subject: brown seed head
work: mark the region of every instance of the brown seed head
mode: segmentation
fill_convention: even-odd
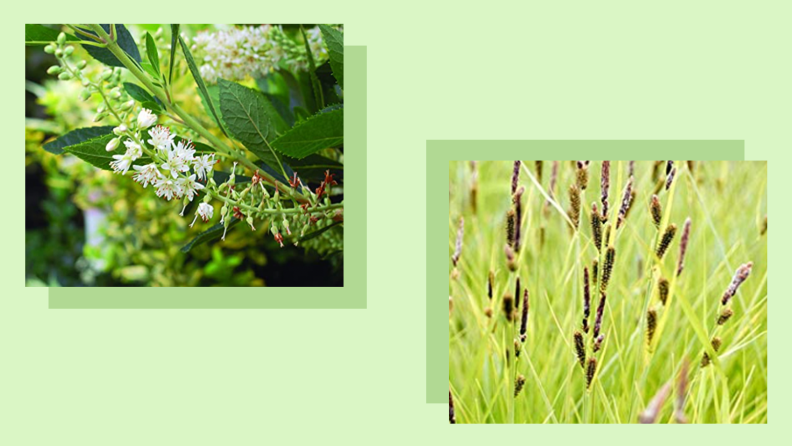
[[[515,399],[519,394],[525,385],[526,379],[523,375],[519,375],[516,379],[515,384],[514,395]]]
[[[603,222],[607,221],[607,217],[609,209],[609,200],[608,202],[609,194],[610,166],[610,161],[603,161],[601,169],[601,195],[602,213],[601,217]]]
[[[753,263],[749,262],[742,265],[737,269],[731,283],[727,289],[722,297],[722,305],[726,305],[729,301],[736,293],[740,286],[747,278],[750,274],[752,269]]]
[[[514,317],[514,297],[510,294],[506,293],[503,297],[502,307],[505,316],[507,320],[511,322]]]
[[[541,185],[542,182],[543,162],[544,161],[535,161],[535,168],[537,180]]]
[[[603,294],[606,290],[610,279],[615,261],[615,248],[611,246],[607,249],[606,253],[602,272],[602,276],[600,282],[600,289]]]
[[[452,258],[453,265],[456,267],[458,263],[462,251],[464,231],[464,218],[460,216],[459,221],[459,225],[456,240],[455,251]]]
[[[657,324],[657,313],[655,309],[650,308],[647,312],[647,345],[651,348],[653,339]]]
[[[507,242],[510,247],[514,247],[515,243],[516,214],[514,209],[508,209],[506,216],[506,234]]]
[[[511,181],[511,194],[513,195],[517,190],[519,179],[521,161],[514,161],[512,174]]]
[[[663,258],[667,250],[672,242],[676,232],[677,228],[675,224],[670,224],[666,229],[657,247],[656,254],[659,260]]]
[[[730,308],[725,308],[721,313],[717,320],[717,324],[720,326],[724,325],[733,315],[733,310]]]
[[[679,276],[684,268],[684,261],[689,241],[691,225],[691,219],[688,217],[685,222],[682,233],[680,241],[680,253],[677,266],[677,276]]]
[[[586,355],[584,338],[581,332],[575,331],[574,335],[574,339],[575,351],[578,361],[580,364],[581,368],[585,368]]]
[[[573,224],[574,228],[577,230],[579,226],[580,212],[581,208],[580,193],[580,189],[577,183],[573,183],[569,189],[569,193],[570,207],[568,211],[568,215]]]
[[[663,306],[667,305],[666,304],[669,292],[669,281],[661,276],[658,281],[658,295],[659,299]]]
[[[676,173],[676,169],[675,167],[671,169],[671,170],[667,177],[665,185],[665,190],[669,190],[673,182]]]
[[[588,168],[590,161],[577,161],[577,184],[581,190],[586,190],[588,183]]]
[[[657,229],[659,230],[661,224],[662,218],[662,208],[659,199],[657,195],[652,195],[650,209],[653,221]]]
[[[488,298],[491,302],[493,295],[493,289],[494,273],[491,271],[489,271],[488,280],[487,292]]]
[[[592,209],[590,219],[593,240],[596,248],[599,252],[601,250],[602,242],[602,219],[598,211],[596,203],[592,203]]]
[[[597,363],[596,358],[592,357],[588,359],[588,365],[586,369],[586,379],[587,389],[589,388],[592,382],[596,372]]]
[[[521,342],[525,342],[527,334],[527,326],[529,310],[529,293],[527,288],[525,288],[523,296],[523,304],[521,321],[520,332],[520,336]]]
[[[625,187],[624,192],[622,197],[622,201],[616,226],[617,229],[620,228],[626,218],[632,199],[633,177],[630,177]]]
[[[588,319],[590,315],[590,296],[589,279],[588,268],[584,268],[584,281],[583,296],[584,300],[583,305],[583,314],[582,327],[584,332],[588,333],[589,329],[588,323]]]
[[[605,335],[606,334],[602,333],[595,339],[593,346],[593,352],[595,353],[599,351],[604,340]]]
[[[600,331],[605,307],[606,299],[606,294],[603,292],[600,297],[600,300],[598,306],[597,311],[593,333],[594,338],[598,338]]]
[[[456,424],[456,421],[454,407],[454,403],[452,395],[450,389],[449,390],[449,416],[450,424]]]

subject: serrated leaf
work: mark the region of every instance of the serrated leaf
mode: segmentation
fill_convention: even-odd
[[[148,59],[157,74],[156,78],[159,77],[160,70],[159,65],[159,59],[156,44],[153,38],[150,33],[146,32],[146,48]]]
[[[221,237],[224,231],[224,224],[217,223],[194,238],[188,243],[181,248],[181,252],[186,253],[190,251],[193,247]],[[229,230],[241,221],[235,217],[231,217],[231,220],[229,224]]]
[[[342,33],[327,25],[319,25],[323,38],[325,44],[327,48],[331,67],[340,87],[343,89],[343,76],[344,52],[343,33]]]
[[[176,52],[176,46],[177,40],[179,36],[180,24],[171,24],[171,36],[170,59],[168,81],[170,85],[172,82],[172,78]]]
[[[64,151],[63,149],[72,145],[78,144],[84,141],[109,134],[111,134],[114,128],[113,126],[99,126],[97,127],[89,127],[77,129],[71,131],[50,142],[43,145],[43,148],[47,151],[54,154],[59,155]]]
[[[259,92],[230,81],[220,79],[218,84],[220,89],[220,105],[222,117],[231,134],[263,161],[277,171],[283,171],[280,158],[272,148],[269,143],[289,128],[269,101]]]
[[[221,121],[208,93],[207,88],[200,74],[200,72],[196,64],[188,47],[180,35],[178,39],[189,68],[198,87],[198,91],[205,106],[208,107],[215,121],[223,132],[225,135],[226,131],[220,123]]]
[[[116,42],[127,55],[137,63],[141,63],[141,59],[137,45],[129,31],[123,25],[117,24],[115,27],[117,34]],[[93,57],[106,65],[114,67],[125,67],[108,49],[90,45],[84,45],[85,50]],[[110,25],[104,24],[100,25],[106,32],[110,33]],[[86,32],[96,35],[91,30]]]
[[[325,148],[338,146],[343,144],[343,108],[330,111],[318,113],[290,130],[276,140],[272,142],[272,146],[281,153],[300,159]]]
[[[72,154],[85,161],[103,170],[112,170],[109,164],[113,160],[113,155],[123,154],[126,150],[125,146],[122,144],[112,152],[107,152],[106,147],[107,143],[116,136],[112,133],[110,134],[90,139],[78,144],[65,147],[64,152]],[[152,162],[148,156],[144,156],[133,162],[133,165],[144,165]]]
[[[61,31],[39,24],[25,24],[25,37],[26,45],[45,45],[56,40]],[[70,34],[66,34],[67,41],[79,41],[76,37]]]

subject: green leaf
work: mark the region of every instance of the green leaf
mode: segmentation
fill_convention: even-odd
[[[343,76],[344,54],[343,33],[342,33],[327,25],[319,25],[326,46],[328,50],[329,58],[333,73],[342,89],[343,89]]]
[[[25,24],[25,37],[26,45],[45,45],[56,40],[61,31],[41,24]],[[66,34],[67,41],[79,41],[79,39],[70,34]]]
[[[136,84],[125,82],[123,85],[124,90],[134,99],[139,102],[144,103],[148,102],[150,103],[154,103],[159,111],[162,107],[158,104],[156,104],[156,99],[142,87]]]
[[[136,62],[140,64],[141,60],[137,45],[129,31],[123,25],[117,24],[115,27],[117,34],[116,42],[127,55]],[[93,57],[106,65],[114,67],[125,67],[108,49],[90,45],[83,45],[84,49]],[[110,33],[110,25],[104,24],[100,25],[106,32]],[[91,30],[86,32],[96,35]]]
[[[177,39],[179,36],[180,24],[171,24],[171,36],[170,59],[169,70],[168,83],[171,84],[172,80],[173,71],[175,60]]]
[[[301,159],[288,158],[288,164],[298,175],[304,182],[321,182],[324,178],[324,172],[327,170],[339,174],[343,174],[343,164],[317,154],[313,154]],[[335,178],[341,182],[341,179],[338,174]]]
[[[153,66],[148,62],[144,62],[146,61],[140,63],[140,67],[147,73],[156,79],[159,74],[157,72]]]
[[[224,224],[217,223],[194,238],[188,243],[181,248],[181,252],[186,253],[190,251],[193,247],[209,241],[217,239],[221,237],[224,231]],[[229,225],[229,229],[242,221],[232,216]]]
[[[229,131],[222,119],[222,113],[220,105],[219,92],[219,85],[208,85],[207,88],[209,99],[214,107],[214,109],[220,119],[217,123],[224,131],[227,136]],[[211,115],[211,111],[206,103],[202,103],[204,109],[207,115]]]
[[[220,123],[221,122],[218,114],[212,102],[204,82],[201,77],[200,72],[191,54],[187,45],[181,37],[179,37],[180,44],[189,68],[198,87],[198,91],[205,106],[209,108],[211,114],[223,133],[226,134],[226,131]]]
[[[160,73],[159,63],[159,59],[156,44],[153,38],[150,33],[146,32],[146,48],[148,59],[152,66],[155,70],[157,74],[158,78]]]
[[[75,145],[66,146],[62,151],[72,154],[85,161],[103,170],[112,170],[109,164],[113,160],[113,155],[122,154],[127,150],[123,144],[119,144],[118,148],[112,152],[107,152],[106,147],[107,143],[116,136],[113,133],[87,140]],[[134,162],[133,165],[144,165],[152,162],[148,156],[143,156]]]
[[[271,145],[280,152],[289,156],[300,159],[325,148],[338,146],[343,144],[343,109],[336,109],[331,111],[319,113],[293,128],[277,139]]]
[[[220,89],[220,106],[223,120],[230,132],[252,152],[268,165],[279,171],[283,171],[280,159],[269,143],[287,130],[287,125],[267,99],[259,92],[230,81],[220,79],[218,84]]]
[[[74,145],[90,139],[109,134],[111,134],[114,128],[113,126],[101,126],[97,127],[89,127],[77,129],[71,131],[50,142],[43,145],[44,149],[53,154],[60,155],[66,147]]]

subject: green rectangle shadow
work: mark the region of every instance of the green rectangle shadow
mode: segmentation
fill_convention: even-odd
[[[345,190],[344,231],[344,287],[299,288],[295,287],[273,288],[211,288],[189,287],[159,288],[148,287],[114,288],[49,288],[49,309],[332,309],[366,309],[367,254],[366,249],[367,230],[366,202],[367,80],[367,48],[363,46],[345,46],[346,89],[345,94],[345,156],[345,184],[350,186]]]
[[[590,159],[631,160],[666,159],[689,160],[744,160],[744,140],[701,141],[689,140],[585,140],[479,141],[429,140],[426,149],[426,220],[427,255],[426,260],[426,403],[445,404],[448,378],[448,330],[442,323],[446,314],[443,286],[448,287],[448,270],[450,263],[448,256],[448,219],[449,205],[447,191],[449,180],[448,162],[458,160],[567,160]]]

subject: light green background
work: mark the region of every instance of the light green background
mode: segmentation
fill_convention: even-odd
[[[388,3],[327,1],[218,3],[197,0],[183,6],[166,2],[94,3],[90,5],[50,1],[16,3],[4,12],[3,53],[9,62],[2,72],[5,99],[2,123],[10,167],[5,169],[2,226],[4,238],[0,324],[2,348],[1,439],[10,444],[148,445],[349,444],[567,444],[648,445],[781,443],[787,434],[783,422],[792,416],[789,379],[771,381],[770,426],[658,426],[652,435],[639,426],[447,426],[445,404],[426,404],[425,297],[425,146],[428,139],[745,139],[746,159],[769,159],[771,197],[786,196],[790,146],[791,8],[788,2],[531,2],[491,2],[481,5],[452,2],[407,1]],[[346,44],[368,47],[368,271],[367,310],[135,310],[48,311],[46,289],[24,289],[22,162],[22,63],[21,29],[24,22],[101,21],[116,7],[113,21],[160,22],[344,22]],[[770,337],[783,347],[792,301],[782,298],[772,303]],[[779,272],[789,268],[790,234],[774,231],[769,263]],[[784,350],[772,353],[772,377],[787,373],[792,363]],[[781,201],[772,206],[778,221],[789,221],[790,211]]]

